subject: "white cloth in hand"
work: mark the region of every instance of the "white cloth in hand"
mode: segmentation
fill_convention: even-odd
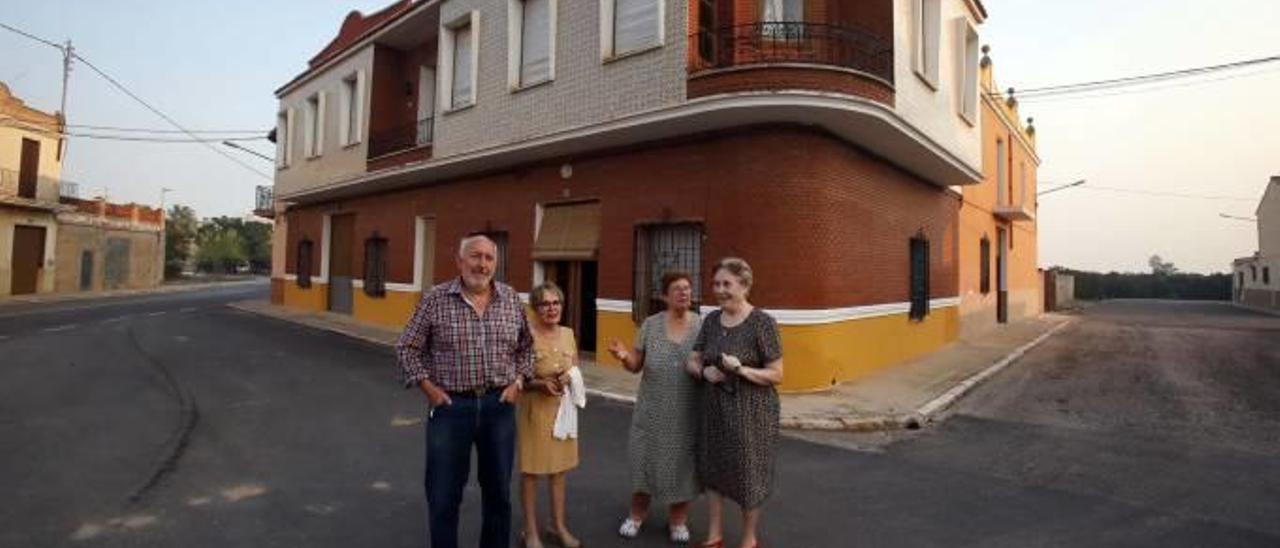
[[[578,408],[584,408],[586,404],[586,392],[583,377],[579,368],[575,366],[569,370],[570,382],[565,386],[565,390],[560,399],[560,404],[553,429],[553,438],[563,440],[578,437]]]

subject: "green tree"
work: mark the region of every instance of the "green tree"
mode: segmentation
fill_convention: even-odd
[[[238,231],[228,228],[221,228],[207,223],[200,228],[199,248],[197,254],[197,264],[199,269],[203,271],[226,273],[235,273],[237,268],[246,262],[247,256],[244,250],[244,243]]]
[[[170,209],[167,215],[165,230],[165,278],[174,278],[180,275],[191,256],[193,245],[196,241],[199,225],[194,210],[189,207],[175,204]]]

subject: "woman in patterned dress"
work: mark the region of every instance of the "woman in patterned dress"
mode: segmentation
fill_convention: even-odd
[[[566,548],[576,548],[582,545],[569,531],[565,522],[565,473],[579,465],[578,441],[574,436],[560,441],[553,434],[561,396],[565,393],[569,378],[569,370],[576,365],[576,342],[572,329],[559,325],[563,306],[563,293],[554,283],[546,282],[531,291],[530,300],[538,318],[532,325],[535,352],[534,379],[521,394],[516,414],[520,469],[522,474],[522,502],[525,522],[522,537],[525,547],[542,548],[537,524],[536,487],[538,476],[548,476],[552,505],[552,522],[546,533]]]
[[[697,385],[682,369],[701,324],[701,319],[691,311],[693,288],[688,272],[675,271],[664,274],[661,282],[666,310],[647,318],[640,329],[634,348],[630,351],[618,340],[611,341],[609,351],[631,373],[643,373],[630,428],[628,449],[631,482],[633,491],[630,514],[618,529],[623,538],[635,538],[648,514],[651,500],[669,506],[668,529],[670,541],[688,544],[690,536],[687,521],[688,503],[702,492],[696,477],[696,417]]]
[[[775,386],[783,380],[781,341],[775,320],[746,301],[753,279],[751,267],[740,258],[721,259],[713,271],[713,292],[721,307],[707,316],[686,365],[688,374],[703,381],[700,418],[701,424],[697,454],[699,478],[708,493],[709,517],[707,540],[701,545],[706,548],[719,548],[724,545],[722,524],[723,498],[733,500],[741,507],[743,515],[742,548],[758,548],[757,528],[761,517],[761,508],[772,488],[779,431],[780,405]]]

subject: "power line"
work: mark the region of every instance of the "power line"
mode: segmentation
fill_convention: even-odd
[[[1039,99],[1052,96],[1110,90],[1209,74],[1280,62],[1280,55],[1277,55],[1228,63],[1134,76],[1077,83],[1046,86],[1016,90],[1016,94],[1019,100]],[[1000,92],[992,92],[991,96],[1002,96]]]
[[[122,84],[82,56],[77,53],[73,55],[84,64],[119,90],[185,134],[193,140],[199,140],[199,137],[164,113],[135,94]],[[271,176],[253,167],[241,160],[218,148],[208,141],[203,141],[205,146],[216,153],[267,180],[274,180]]]
[[[1214,200],[1239,201],[1247,201],[1251,202],[1257,199],[1234,196],[1210,195],[1202,195],[1135,189],[1090,185],[1079,187],[1084,190],[1096,190],[1154,196],[1173,197],[1191,199]]]
[[[111,135],[76,133],[67,132],[62,135],[73,137],[100,140],[126,141],[133,142],[174,143],[215,143],[225,141],[251,141],[266,140],[266,137],[232,137],[228,138],[222,137],[187,139],[189,138],[170,138],[156,137]]]
[[[10,31],[30,39],[44,44],[57,49],[61,51],[64,50],[64,46],[43,38],[36,36],[0,22],[0,28]]]
[[[63,124],[67,128],[120,132],[127,133],[170,134],[182,134],[182,131],[151,128],[140,128],[75,124]],[[238,136],[248,134],[265,137],[267,132],[260,129],[231,129],[225,130],[206,129],[202,130],[190,130],[189,132],[194,134],[227,135]],[[0,121],[16,121],[20,123],[25,123],[21,119],[10,116],[0,116]]]
[[[1048,103],[1084,100],[1147,93],[1214,83],[1242,78],[1258,76],[1270,73],[1280,67],[1274,67],[1241,74],[1233,74],[1209,79],[1184,82],[1175,82],[1168,85],[1145,87],[1134,89],[1115,88],[1122,90],[1109,92],[1105,89],[1084,91],[1079,95],[1066,94],[1038,96],[1027,98],[1019,97],[1019,101],[1031,103],[1038,105]]]

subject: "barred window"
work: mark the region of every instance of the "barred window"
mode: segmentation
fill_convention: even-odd
[[[929,243],[922,233],[910,239],[910,308],[909,317],[913,320],[922,320],[929,313]]]
[[[693,288],[692,309],[696,312],[701,302],[701,244],[703,236],[703,225],[693,223],[638,225],[635,230],[633,297],[633,319],[638,323],[651,315],[664,309],[661,280],[665,273],[676,270],[681,270],[690,273]]]
[[[313,242],[307,239],[303,239],[298,244],[295,268],[298,288],[307,288],[311,287],[311,279],[313,268]]]
[[[363,282],[365,294],[371,297],[380,298],[385,296],[385,292],[387,273],[387,256],[388,240],[374,232],[373,236],[365,240],[365,250]]]

